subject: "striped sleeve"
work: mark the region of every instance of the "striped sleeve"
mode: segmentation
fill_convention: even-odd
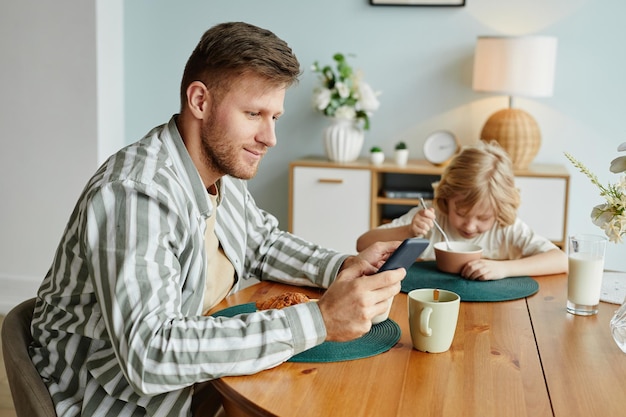
[[[219,208],[218,224],[217,229],[225,241],[234,246],[235,253],[240,253],[245,263],[243,270],[249,277],[298,285],[303,285],[327,288],[335,278],[342,263],[349,255],[339,253],[319,246],[280,229],[277,218],[258,207],[243,181],[225,177],[225,194],[228,196]],[[244,235],[245,239],[236,238]]]

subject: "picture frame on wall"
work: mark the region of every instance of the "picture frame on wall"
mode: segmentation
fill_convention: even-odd
[[[383,6],[440,6],[457,7],[461,7],[465,6],[465,0],[370,0],[370,5]]]

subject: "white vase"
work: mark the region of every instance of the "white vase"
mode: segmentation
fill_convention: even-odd
[[[403,167],[407,165],[409,154],[409,150],[407,149],[396,149],[394,154],[395,156],[395,161],[397,165]]]
[[[362,129],[358,127],[355,121],[344,119],[333,119],[332,123],[324,130],[324,142],[326,154],[329,159],[334,162],[350,162],[356,160],[359,156],[363,145],[364,137],[364,133]]]
[[[370,155],[370,160],[372,164],[378,166],[383,164],[385,157],[384,153],[382,152],[371,152]]]

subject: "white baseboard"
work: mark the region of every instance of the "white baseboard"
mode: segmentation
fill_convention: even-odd
[[[2,273],[0,273],[0,314],[6,314],[14,307],[29,298],[35,297],[38,289],[44,277],[27,277],[23,276],[19,277]]]

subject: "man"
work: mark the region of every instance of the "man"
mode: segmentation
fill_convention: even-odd
[[[250,374],[278,365],[296,354],[328,340],[343,341],[357,338],[371,329],[371,318],[386,311],[386,300],[398,293],[405,270],[375,273],[399,242],[378,244],[353,257],[334,253],[277,229],[277,220],[256,206],[243,181],[253,177],[265,152],[276,144],[275,123],[282,113],[285,91],[300,75],[299,63],[286,43],[270,32],[245,23],[225,23],[207,30],[186,64],[181,86],[181,112],[167,123],[150,131],[144,138],[113,155],[89,181],[70,218],[51,267],[39,291],[32,326],[34,340],[30,355],[51,392],[58,416],[190,415],[194,384],[228,375]],[[317,303],[309,303],[220,321],[201,315],[250,277],[329,288]]]

